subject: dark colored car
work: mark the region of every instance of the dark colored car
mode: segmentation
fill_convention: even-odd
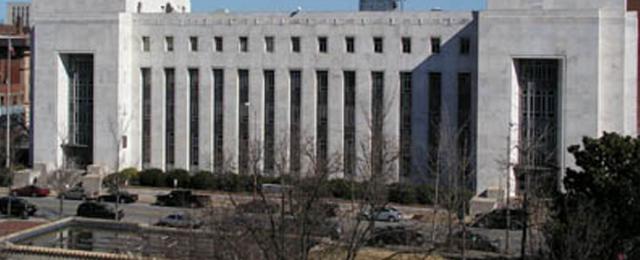
[[[388,226],[381,228],[376,228],[373,232],[370,239],[367,242],[368,245],[373,246],[398,245],[405,246],[421,246],[425,241],[424,236],[418,231],[414,229],[403,226]]]
[[[11,194],[18,196],[41,197],[45,197],[48,196],[50,192],[49,189],[43,188],[34,185],[30,185],[28,186],[27,186],[11,190]]]
[[[9,210],[9,205],[10,203],[10,215],[16,216],[20,216],[24,217],[33,216],[36,211],[37,211],[37,207],[33,204],[23,199],[14,197],[4,197],[0,199],[0,213],[7,215]]]
[[[116,219],[116,213],[118,221],[124,217],[124,213],[121,208],[117,213],[112,206],[107,204],[98,202],[91,201],[89,202],[85,202],[79,205],[77,209],[77,216],[82,217],[93,218],[112,219]]]
[[[156,201],[154,204],[159,206],[178,207],[182,207],[199,208],[206,207],[211,205],[211,198],[206,195],[200,195],[194,194],[189,190],[172,190],[170,193],[156,196]]]
[[[524,227],[524,223],[528,215],[523,209],[509,209],[504,208],[500,209],[496,209],[490,212],[483,215],[477,216],[476,218],[470,226],[475,228],[498,229],[507,229],[508,225],[510,230],[520,230]],[[507,210],[509,210],[510,218],[510,223],[511,224],[507,225]]]
[[[105,195],[99,196],[98,199],[99,201],[110,202],[114,202],[118,201],[120,203],[132,203],[137,201],[138,199],[138,195],[136,194],[132,194],[128,192],[124,191],[121,191],[116,193],[112,193]]]

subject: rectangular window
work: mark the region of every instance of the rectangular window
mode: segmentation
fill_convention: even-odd
[[[301,153],[300,145],[301,109],[301,100],[302,78],[302,72],[299,70],[291,70],[290,73],[290,110],[290,159],[290,170],[291,174],[298,174],[300,169],[300,151]]]
[[[373,38],[374,52],[377,53],[383,53],[384,49],[383,42],[383,38],[381,37],[375,37]]]
[[[385,77],[383,71],[374,71],[371,75],[372,84],[371,93],[372,100],[371,101],[371,159],[373,163],[372,165],[371,172],[373,175],[382,174],[384,171],[384,164],[380,162],[386,161],[384,148],[385,144],[384,131],[385,111],[384,94],[384,83]]]
[[[92,163],[93,157],[93,132],[94,76],[94,63],[93,55],[81,54],[69,54],[62,60],[66,60],[65,68],[67,69],[69,106],[68,114],[69,118],[68,123],[68,143],[65,145],[71,145],[75,149],[71,149],[69,158],[73,158],[75,162],[80,166],[85,166]],[[11,102],[10,97],[5,95],[4,104]]]
[[[292,52],[297,53],[299,53],[301,50],[301,46],[300,37],[291,37],[291,48]]]
[[[383,125],[384,117],[384,81],[385,79],[383,71],[375,71],[371,73],[372,85],[372,110],[372,131],[376,134],[381,134]]]
[[[328,90],[329,86],[328,71],[316,70],[317,97],[316,134],[317,145],[316,156],[320,167],[326,167],[328,156]]]
[[[400,72],[400,90],[401,92],[400,101],[400,164],[401,176],[410,176],[412,168],[411,155],[412,117],[412,72]]]
[[[461,158],[460,163],[462,169],[467,174],[469,174],[471,170],[471,127],[471,93],[472,81],[470,73],[458,73],[458,98],[457,121],[459,137],[458,140],[458,147],[460,158]]]
[[[250,107],[249,98],[249,71],[245,69],[239,69],[238,73],[239,105],[239,138],[240,140],[238,150],[239,174],[248,174],[249,166],[248,161],[250,160],[249,153],[250,138],[249,133],[250,133],[249,124],[249,111]]]
[[[344,153],[344,172],[345,176],[355,176],[356,168],[356,123],[355,119],[356,113],[356,71],[344,71],[343,86],[344,84]]]
[[[429,123],[428,146],[428,162],[432,171],[439,171],[438,166],[438,156],[440,132],[441,108],[441,73],[437,72],[431,72],[429,75],[429,87],[428,91],[429,95],[428,101],[429,113]]]
[[[265,48],[266,52],[271,53],[273,53],[275,50],[275,46],[274,37],[272,36],[269,36],[265,37]]]
[[[239,37],[239,48],[240,52],[248,52],[249,50],[249,46],[248,37]]]
[[[142,117],[143,121],[142,138],[142,153],[143,167],[151,163],[151,122],[152,118],[151,85],[151,68],[142,68],[141,71],[142,100]]]
[[[165,121],[166,127],[165,139],[166,155],[166,159],[167,169],[172,169],[175,162],[175,69],[171,68],[165,68],[164,72],[165,74],[166,107]]]
[[[263,72],[264,80],[264,88],[265,98],[264,102],[265,106],[264,125],[265,142],[264,161],[264,169],[267,174],[273,174],[275,162],[275,72],[272,70],[266,70]]]
[[[430,41],[431,43],[431,52],[435,54],[440,53],[441,49],[441,39],[438,37],[432,37]]]
[[[318,37],[318,51],[321,53],[327,53],[328,51],[328,42],[327,37]]]
[[[214,48],[215,52],[223,52],[223,37],[219,36],[215,36],[217,37],[214,37]]]
[[[191,36],[193,37],[189,37],[189,47],[191,52],[197,52],[198,50],[198,37],[197,37]]]
[[[142,39],[142,51],[145,52],[149,52],[150,50],[150,37],[148,36],[143,36]]]
[[[558,169],[558,155],[560,151],[558,147],[558,128],[559,106],[560,77],[561,61],[554,59],[515,59],[514,63],[519,87],[519,120],[518,127],[519,131],[518,150],[518,163],[515,167],[517,179],[517,190],[520,194],[528,190],[532,192],[543,192],[543,194],[549,194],[557,183]],[[528,181],[525,176],[532,178]]]
[[[188,69],[189,85],[189,93],[190,97],[189,108],[190,120],[189,124],[190,134],[190,154],[189,152],[191,166],[199,166],[199,70],[195,68]]]
[[[469,38],[463,37],[461,38],[460,39],[460,54],[465,55],[469,54],[470,52],[471,43],[469,42],[471,41]]]
[[[345,38],[346,52],[349,53],[354,53],[355,51],[355,38],[353,37],[347,37]]]
[[[412,45],[411,38],[409,37],[403,37],[402,40],[402,52],[405,53],[411,53]]]
[[[168,52],[173,52],[174,50],[174,38],[172,36],[169,36],[165,37],[165,50]]]
[[[224,70],[220,69],[213,69],[213,78],[214,100],[214,169],[215,173],[219,174],[223,174],[225,160],[224,151],[224,79]]]

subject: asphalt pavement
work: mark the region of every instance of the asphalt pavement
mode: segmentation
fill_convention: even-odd
[[[155,206],[141,202],[142,203],[119,204],[119,208],[124,209],[125,216],[121,221],[149,224],[154,224],[160,218],[171,213],[186,210],[181,208],[163,207]],[[29,197],[24,197],[24,198],[37,206],[38,210],[33,217],[49,220],[55,220],[59,219],[60,200],[54,197],[33,198]],[[78,200],[63,200],[63,217],[75,216],[77,208],[83,201]],[[115,203],[107,203],[113,205]]]

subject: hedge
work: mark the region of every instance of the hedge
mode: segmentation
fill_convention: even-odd
[[[253,192],[254,188],[254,183],[257,179],[258,185],[265,184],[291,184],[295,182],[290,178],[285,178],[264,176],[260,176],[256,179],[250,175],[240,175],[232,173],[222,174],[216,174],[206,171],[200,171],[192,174],[187,171],[179,169],[172,170],[166,173],[159,169],[147,169],[133,175],[133,170],[129,170],[127,175],[137,176],[137,181],[141,186],[164,187],[173,187],[173,180],[178,179],[178,187],[205,190],[231,192]],[[386,190],[376,192],[375,196],[386,196],[389,202],[403,204],[432,204],[434,191],[430,185],[401,184],[397,183],[388,185]],[[356,198],[363,198],[367,195],[366,184],[342,179],[333,179],[324,183],[322,190],[322,195],[325,196],[348,200]],[[295,183],[304,186],[314,184],[305,181]]]

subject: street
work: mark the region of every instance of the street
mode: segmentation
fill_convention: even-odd
[[[185,210],[185,209],[178,208],[153,206],[148,203],[132,203],[130,204],[119,204],[119,207],[123,209],[125,213],[125,217],[121,221],[132,222],[150,224],[154,224],[159,218],[171,213]],[[59,209],[59,199],[52,197],[35,198],[25,197],[25,199],[36,205],[38,209],[34,217],[50,220],[58,219]],[[64,217],[75,216],[78,205],[82,203],[82,201],[76,200],[64,200],[63,207],[63,213]],[[107,203],[112,205],[115,203]]]

